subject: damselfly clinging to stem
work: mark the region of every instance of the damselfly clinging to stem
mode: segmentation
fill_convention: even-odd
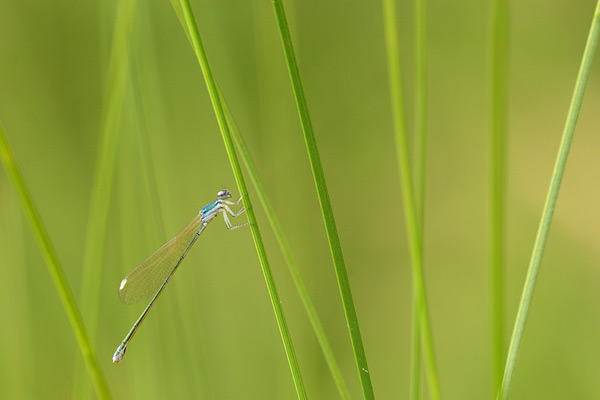
[[[218,192],[216,200],[202,208],[197,216],[175,237],[165,244],[128,274],[121,282],[119,290],[119,296],[122,302],[129,304],[137,303],[155,292],[153,297],[113,355],[113,362],[118,364],[123,358],[128,344],[163,290],[192,246],[211,220],[215,217],[222,212],[228,229],[234,229],[248,224],[248,222],[240,225],[232,225],[228,216],[237,217],[246,211],[245,207],[234,213],[229,206],[237,206],[245,195],[241,196],[235,203],[226,199],[233,197],[228,190],[224,189]]]

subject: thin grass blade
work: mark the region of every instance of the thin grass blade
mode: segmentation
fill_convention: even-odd
[[[108,70],[103,107],[102,125],[91,191],[89,212],[84,247],[80,296],[82,311],[88,324],[89,332],[93,339],[96,335],[100,303],[102,276],[104,269],[104,255],[108,226],[110,202],[114,177],[115,163],[119,142],[119,128],[122,117],[129,61],[129,48],[137,6],[137,0],[121,0],[118,5],[110,52]],[[89,391],[88,385],[81,378],[81,368],[76,366],[73,384],[72,399],[78,399],[87,395]]]
[[[415,205],[417,216],[417,221],[421,235],[421,242],[423,244],[424,232],[426,166],[426,156],[428,109],[428,23],[428,0],[415,0],[415,69],[416,73],[415,98],[415,124],[413,164],[415,191]],[[421,347],[420,316],[417,307],[418,301],[416,293],[413,289],[413,301],[412,320],[413,324],[411,358],[411,380],[410,399],[415,400],[420,399],[421,373]],[[425,250],[421,246],[421,254]]]
[[[106,241],[108,214],[114,176],[115,163],[119,139],[119,127],[122,116],[129,62],[129,46],[136,12],[137,0],[129,1],[124,0],[119,3],[109,64],[109,70],[100,148],[93,181],[91,200],[84,253],[81,296],[82,308],[90,326],[91,336],[95,335],[98,319],[101,277],[102,271],[104,246]]]
[[[285,56],[304,136],[326,230],[347,323],[364,398],[373,400],[374,394],[371,379],[363,344],[358,319],[355,308],[341,246],[325,178],[307,102],[302,83],[284,7],[282,0],[274,0],[273,5]]]
[[[180,4],[195,53],[202,70],[208,90],[222,135],[226,149],[240,193],[247,193],[247,187],[242,173],[241,168],[226,119],[216,83],[211,70],[189,0],[180,0]],[[275,314],[298,397],[306,400],[306,392],[284,313],[268,261],[262,238],[260,234],[255,215],[248,196],[244,196],[244,206],[248,207],[247,214],[253,238],[265,279],[270,298]]]
[[[0,155],[5,166],[19,195],[22,204],[39,244],[55,286],[70,323],[86,365],[89,374],[92,379],[96,393],[100,399],[110,399],[111,395],[95,351],[87,332],[80,312],[59,260],[24,180],[6,136],[2,123],[0,121]]]
[[[559,149],[541,219],[538,229],[530,262],[510,342],[502,383],[497,395],[497,400],[507,400],[509,392],[530,306],[553,215],[570,148],[582,103],[594,55],[600,34],[600,0],[596,6],[582,59],[576,81]]]
[[[413,271],[413,285],[419,317],[419,322],[429,388],[429,394],[432,399],[440,399],[440,394],[437,370],[434,353],[434,349],[429,320],[429,315],[424,285],[422,249],[422,224],[419,220],[416,209],[409,155],[408,150],[402,93],[401,72],[398,50],[395,0],[383,0],[385,34],[387,49],[387,55],[394,126],[399,174],[401,182],[405,221]]]

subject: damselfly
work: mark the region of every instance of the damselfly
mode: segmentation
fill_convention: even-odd
[[[218,192],[216,200],[202,208],[197,216],[175,237],[165,244],[128,274],[121,282],[119,290],[119,296],[122,302],[128,304],[134,304],[155,293],[153,297],[113,355],[113,362],[118,364],[123,358],[128,344],[139,327],[192,246],[211,220],[216,217],[219,213],[223,213],[227,229],[234,229],[249,224],[231,225],[228,214],[232,217],[237,217],[246,211],[245,207],[234,213],[229,206],[237,206],[245,195],[240,197],[235,203],[226,199],[233,197],[228,190],[224,189]]]

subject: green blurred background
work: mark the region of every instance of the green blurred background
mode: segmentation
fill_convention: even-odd
[[[111,355],[145,305],[125,306],[118,299],[118,284],[125,274],[172,236],[224,187],[239,195],[197,61],[168,1],[139,3],[129,46],[130,63],[117,137],[114,173],[110,188],[106,236],[99,234],[100,304],[93,341],[115,399],[293,399],[295,391],[249,230],[227,231],[219,219],[202,236],[136,336],[122,364],[112,365]],[[411,279],[392,130],[380,1],[351,2],[310,0],[285,2],[331,196],[376,395],[380,399],[409,397]],[[425,241],[426,281],[442,394],[445,399],[492,399],[487,260],[487,135],[488,129],[487,48],[489,1],[430,1],[430,100]],[[84,251],[96,168],[108,99],[109,57],[118,4],[113,1],[1,1],[0,6],[0,117],[76,297],[81,300]],[[361,395],[335,276],[270,1],[201,1],[192,2],[215,76],[244,136],[324,325],[353,398]],[[511,391],[511,399],[599,399],[600,315],[598,309],[600,198],[598,153],[599,67],[595,62],[560,195]],[[558,0],[511,2],[511,26],[507,209],[506,336],[508,340],[595,2]],[[0,172],[0,267],[3,283],[0,293],[0,399],[57,399],[94,397],[75,339],[30,227],[6,172]],[[255,207],[310,399],[338,399],[337,391],[280,252],[251,188]],[[397,2],[409,130],[413,127],[414,32],[412,2]]]

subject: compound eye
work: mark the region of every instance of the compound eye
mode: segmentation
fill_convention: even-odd
[[[231,195],[229,191],[225,189],[224,189],[220,191],[219,191],[217,195],[218,198],[227,198],[231,197]]]

